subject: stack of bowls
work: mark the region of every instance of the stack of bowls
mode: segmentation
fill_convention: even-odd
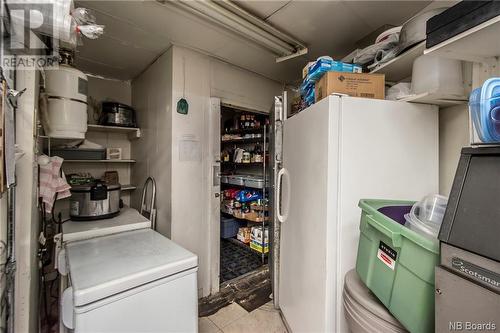
[[[427,237],[433,238],[437,238],[439,231],[445,212],[448,200],[447,197],[435,194],[425,197],[414,205],[409,213],[404,216],[406,221],[405,226],[418,233]]]

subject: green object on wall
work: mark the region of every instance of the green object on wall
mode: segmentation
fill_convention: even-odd
[[[182,98],[178,101],[177,106],[177,112],[184,115],[188,114],[188,110],[189,106],[187,100],[184,98]]]

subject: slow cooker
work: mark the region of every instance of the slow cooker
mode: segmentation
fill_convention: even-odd
[[[101,181],[96,181],[88,184],[78,185],[73,185],[71,189],[70,206],[70,218],[73,220],[93,220],[110,218],[119,214],[120,208],[120,198],[121,186],[117,184],[112,185],[106,184]]]

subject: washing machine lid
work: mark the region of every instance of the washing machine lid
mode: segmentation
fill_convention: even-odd
[[[82,240],[102,236],[128,231],[147,228],[151,228],[151,222],[147,218],[143,216],[135,209],[128,207],[124,207],[116,217],[107,219],[88,221],[71,221],[65,222],[62,226],[63,242],[70,242],[78,240]]]
[[[357,274],[355,268],[346,274],[345,279],[345,283],[344,287],[346,292],[359,304],[371,313],[383,320],[392,324],[396,326],[402,327],[401,323],[395,319],[392,315],[387,309],[378,299],[366,286],[361,280]]]
[[[73,242],[66,245],[66,253],[70,278],[73,290],[73,298],[74,306],[82,306],[105,298],[153,281],[180,273],[197,267],[197,256],[165,237],[151,229],[143,229]]]

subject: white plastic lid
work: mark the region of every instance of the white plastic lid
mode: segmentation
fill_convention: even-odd
[[[179,273],[197,267],[197,256],[158,233],[150,229],[143,229],[69,243],[66,247],[70,278],[72,283],[75,306],[82,306],[105,298],[153,281]]]

